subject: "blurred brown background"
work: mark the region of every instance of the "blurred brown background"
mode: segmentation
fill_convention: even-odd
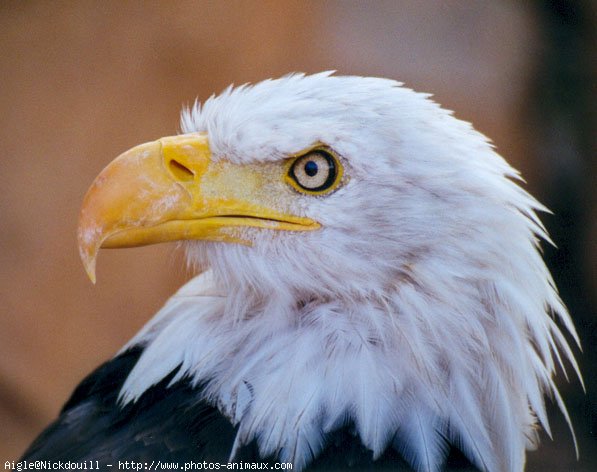
[[[529,456],[529,470],[597,470],[595,429],[597,425],[597,318],[595,314],[597,219],[595,213],[595,30],[596,7],[593,1],[404,1],[258,1],[66,2],[4,1],[0,3],[0,240],[0,461],[16,459],[29,442],[55,415],[81,377],[110,356],[140,328],[187,277],[180,258],[169,245],[101,253],[96,287],[87,280],[77,253],[75,235],[78,211],[83,195],[97,173],[119,153],[139,143],[177,132],[180,106],[206,97],[232,83],[253,82],[295,71],[313,72],[335,68],[341,73],[397,78],[416,90],[434,93],[437,100],[492,138],[501,153],[524,173],[529,189],[557,213],[544,218],[560,250],[546,249],[546,256],[582,336],[584,352],[580,357],[588,392],[584,395],[577,381],[559,382],[572,414],[581,449],[581,461],[575,461],[571,438],[559,414],[552,414],[555,440],[545,439],[540,451]]]

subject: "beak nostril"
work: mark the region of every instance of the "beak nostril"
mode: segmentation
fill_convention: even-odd
[[[194,180],[194,176],[195,176],[194,172],[187,167],[176,160],[173,159],[169,161],[169,168],[171,172],[175,178],[181,181],[190,181]]]

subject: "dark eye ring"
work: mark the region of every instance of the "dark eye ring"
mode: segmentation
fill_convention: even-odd
[[[297,190],[312,194],[319,194],[326,193],[332,189],[338,184],[341,171],[341,167],[336,157],[326,150],[322,149],[316,149],[296,158],[291,164],[287,174],[290,182]]]

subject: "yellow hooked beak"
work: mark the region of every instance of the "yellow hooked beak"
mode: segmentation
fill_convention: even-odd
[[[212,161],[207,135],[201,132],[164,138],[137,146],[119,156],[100,173],[86,194],[80,214],[78,233],[79,252],[88,275],[94,283],[96,259],[99,248],[131,247],[178,240],[199,240],[229,242],[251,245],[251,239],[242,231],[243,227],[252,227],[291,231],[307,231],[317,229],[321,225],[311,219],[290,214],[291,205],[283,181],[284,165],[279,163],[254,164],[240,165],[223,159]]]

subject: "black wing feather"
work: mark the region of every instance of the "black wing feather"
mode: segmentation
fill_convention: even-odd
[[[173,462],[196,461],[226,462],[236,433],[234,428],[220,412],[200,399],[201,389],[192,387],[189,382],[182,380],[168,387],[172,374],[148,390],[136,403],[121,407],[117,404],[117,396],[126,378],[142,353],[142,348],[136,347],[120,355],[99,367],[78,386],[63,408],[58,419],[40,434],[23,456],[23,460],[52,460],[73,461],[98,460],[102,463],[112,463],[119,460],[150,461],[154,459]]]

